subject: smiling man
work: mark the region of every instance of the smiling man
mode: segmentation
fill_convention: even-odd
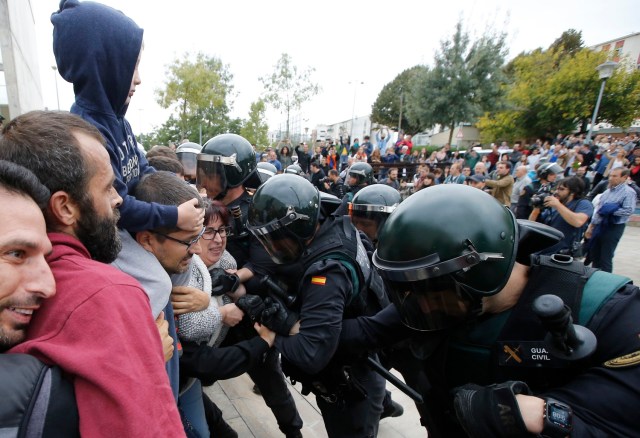
[[[44,302],[32,319],[26,341],[13,348],[12,352],[31,354],[48,365],[58,365],[73,383],[80,419],[81,436],[103,436],[106,430],[112,436],[182,436],[184,432],[164,367],[164,359],[160,336],[152,315],[148,297],[137,281],[107,264],[115,259],[120,248],[120,241],[116,226],[121,198],[113,187],[114,175],[102,135],[98,130],[77,116],[64,112],[34,111],[15,118],[5,126],[0,137],[0,158],[20,164],[35,173],[52,194],[45,211],[48,236],[54,250],[46,257],[56,282],[57,294]],[[11,211],[12,216],[20,213],[17,209]]]

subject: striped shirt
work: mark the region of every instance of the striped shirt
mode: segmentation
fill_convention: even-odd
[[[608,189],[603,193],[599,203],[600,207],[606,204],[616,204],[621,205],[619,209],[613,213],[615,224],[623,224],[627,222],[635,209],[636,203],[636,192],[624,182],[615,187]],[[600,223],[602,220],[602,216],[597,212],[595,212],[592,221],[594,225]]]

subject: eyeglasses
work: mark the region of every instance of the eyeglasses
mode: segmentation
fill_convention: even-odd
[[[203,227],[202,229],[195,238],[190,241],[186,241],[178,239],[163,233],[155,231],[150,231],[153,233],[157,235],[159,235],[165,238],[184,245],[187,246],[187,252],[189,251],[191,247],[195,244],[204,236],[207,227]]]
[[[206,227],[204,233],[201,237],[205,240],[211,240],[215,239],[216,235],[219,234],[222,240],[226,239],[230,234],[231,230],[230,227],[226,227],[222,226],[221,228],[215,229],[210,227]]]

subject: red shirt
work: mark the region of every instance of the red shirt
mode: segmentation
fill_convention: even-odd
[[[148,297],[136,280],[111,266],[92,260],[86,248],[75,238],[66,234],[50,233],[49,237],[53,245],[53,252],[47,259],[56,281],[57,292],[55,296],[46,300],[34,315],[29,328],[27,341],[13,348],[10,352],[30,354],[48,364],[57,364],[73,382],[80,419],[81,436],[179,437],[185,435],[165,368],[159,333],[152,316]]]

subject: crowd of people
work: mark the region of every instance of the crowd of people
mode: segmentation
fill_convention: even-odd
[[[613,253],[635,204],[640,149],[634,136],[614,146],[599,137],[594,147],[573,136],[526,147],[495,147],[490,158],[450,151],[446,146],[430,155],[415,149],[409,134],[392,146],[386,131],[359,141],[321,144],[314,149],[286,142],[260,156],[245,137],[221,133],[201,146],[187,141],[176,148],[157,146],[144,156],[124,115],[138,85],[144,31],[123,13],[98,3],[64,0],[52,18],[57,69],[73,85],[77,97],[70,111],[32,111],[7,122],[0,135],[0,323],[0,385],[5,396],[0,408],[0,428],[6,436],[101,436],[238,437],[221,410],[202,388],[248,372],[285,437],[301,437],[303,424],[286,380],[301,383],[303,394],[314,394],[328,437],[376,437],[381,418],[402,416],[403,409],[384,387],[393,367],[402,375],[430,437],[597,436],[635,436],[639,422],[629,413],[640,407],[640,290],[627,278],[610,273]],[[413,181],[404,180],[403,161],[420,165]],[[585,262],[577,261],[583,235],[589,242]],[[392,164],[376,175],[376,160]],[[449,159],[450,169],[434,167]]]

